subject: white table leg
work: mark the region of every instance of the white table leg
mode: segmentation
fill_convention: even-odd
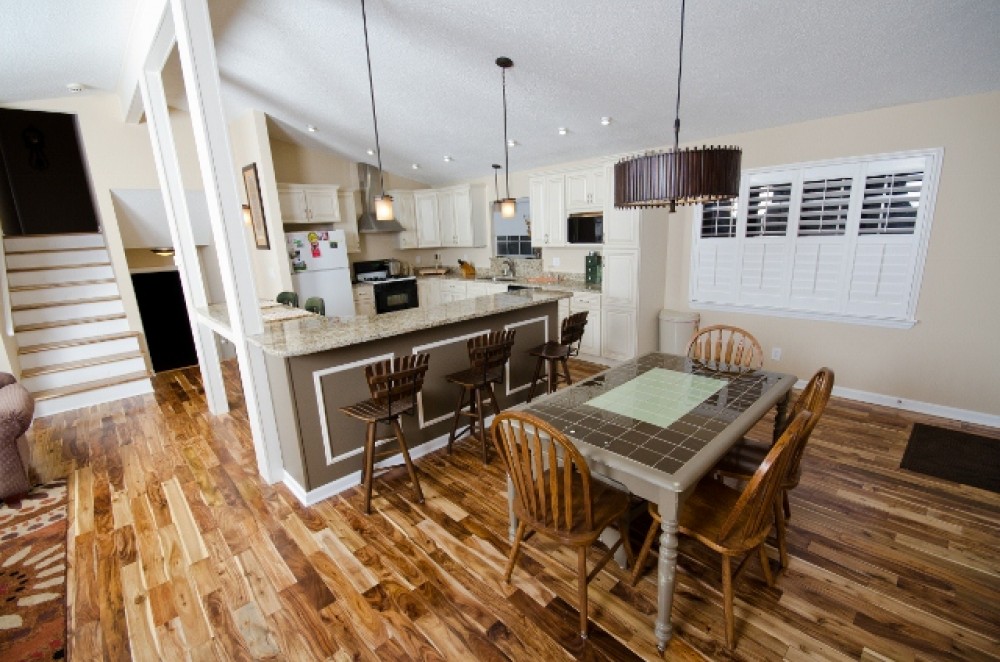
[[[672,634],[671,613],[674,594],[678,541],[678,521],[679,501],[677,493],[664,496],[658,506],[662,521],[658,566],[658,611],[655,627],[658,649],[663,652]]]

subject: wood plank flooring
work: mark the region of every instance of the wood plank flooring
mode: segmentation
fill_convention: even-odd
[[[498,461],[483,468],[475,445],[461,442],[450,457],[443,450],[416,461],[427,503],[414,503],[403,471],[377,482],[373,516],[362,515],[358,489],[304,509],[283,485],[267,486],[258,478],[235,365],[225,365],[233,413],[217,417],[207,414],[197,370],[179,370],[155,377],[155,394],[37,420],[31,434],[35,458],[44,459],[50,473],[66,464],[70,477],[69,652],[73,660],[414,659],[483,660],[654,659],[655,579],[649,574],[633,590],[621,569],[611,563],[590,585],[592,635],[585,643],[576,636],[575,555],[536,536],[530,540],[509,586],[500,577],[508,551],[504,476]],[[737,648],[725,652],[718,558],[682,541],[669,659],[811,659],[975,660],[1000,658],[1000,496],[897,469],[913,420],[936,420],[834,398],[806,453],[802,485],[792,494],[789,536],[791,566],[770,589],[753,563],[736,587]],[[576,377],[598,368],[575,361]],[[767,439],[770,422],[762,421],[754,434]],[[999,438],[1000,430],[975,430]]]

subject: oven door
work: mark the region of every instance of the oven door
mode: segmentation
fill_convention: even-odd
[[[375,301],[375,307],[378,314],[419,307],[416,279],[412,280],[374,284],[373,290]]]

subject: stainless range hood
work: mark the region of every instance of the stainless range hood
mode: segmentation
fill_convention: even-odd
[[[359,181],[362,191],[362,212],[358,218],[357,224],[359,233],[392,233],[405,231],[404,227],[395,220],[387,221],[379,221],[376,217],[374,211],[374,197],[383,194],[378,169],[365,163],[358,163],[358,171]]]

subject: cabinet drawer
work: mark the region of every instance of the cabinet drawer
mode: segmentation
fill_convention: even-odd
[[[601,307],[601,295],[596,293],[574,293],[572,299],[571,307],[575,310],[590,310],[599,311]]]

